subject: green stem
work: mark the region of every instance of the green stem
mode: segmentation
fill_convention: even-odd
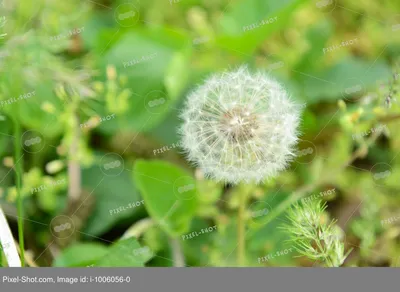
[[[21,126],[19,122],[16,118],[13,118],[14,126],[14,134],[15,138],[14,149],[14,168],[16,175],[16,180],[17,202],[18,224],[18,229],[20,252],[21,264],[23,268],[25,266],[24,243],[24,225],[23,218],[24,214],[23,209],[23,199],[21,194],[22,176],[22,171],[21,158],[22,160],[21,151]]]
[[[238,265],[242,267],[246,265],[246,256],[245,235],[245,214],[247,198],[247,193],[243,190],[241,188],[239,195],[240,198],[238,212],[238,226],[237,224],[238,230],[237,229],[238,237],[238,252],[237,256],[238,260]]]
[[[172,236],[169,240],[172,251],[173,261],[174,267],[185,267],[185,259],[181,244],[177,238],[172,238]]]
[[[268,217],[259,224],[258,225],[254,225],[253,229],[248,232],[248,237],[251,237],[255,235],[260,229],[268,224],[272,221],[277,217],[287,210],[290,206],[301,198],[307,193],[313,190],[324,182],[321,181],[319,182],[314,184],[306,185],[302,187],[293,193],[283,201],[268,214]]]
[[[324,264],[327,264],[329,268],[330,267],[334,267],[334,266],[329,257],[327,254],[327,253],[326,249],[323,248],[321,244],[321,239],[319,233],[320,233],[320,229],[318,227],[318,231],[315,232],[314,237],[315,238],[316,238],[315,242],[321,254],[323,255],[324,259]]]

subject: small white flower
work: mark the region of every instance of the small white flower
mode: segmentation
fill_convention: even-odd
[[[218,74],[208,79],[205,83],[189,95],[182,116],[184,123],[180,130],[182,137],[182,145],[186,152],[189,160],[195,163],[209,176],[217,180],[235,184],[242,181],[259,183],[285,169],[288,163],[294,156],[294,147],[297,141],[301,107],[290,100],[287,93],[281,85],[264,73],[251,74],[246,67],[242,67],[235,71]]]

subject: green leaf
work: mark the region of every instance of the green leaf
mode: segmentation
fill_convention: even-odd
[[[186,73],[190,70],[189,66],[189,61],[190,53],[178,52],[174,54],[174,55],[168,67],[164,81],[168,94],[175,99],[179,97],[179,96],[183,91],[189,79],[189,74]]]
[[[94,190],[92,194],[95,198],[95,205],[85,229],[85,233],[93,235],[100,235],[108,230],[118,222],[124,219],[131,218],[138,218],[144,215],[143,203],[136,207],[136,203],[141,201],[140,195],[130,178],[130,171],[124,171],[117,176],[105,176],[101,171],[99,165],[91,168],[82,170],[83,183],[84,187],[90,191]],[[132,206],[135,205],[134,209]]]
[[[282,251],[287,251],[292,246],[286,242],[288,236],[284,230],[280,228],[285,221],[286,214],[280,214],[279,216],[269,223],[260,228],[256,228],[257,232],[251,232],[247,239],[249,243],[248,248],[250,253],[254,254],[252,264],[263,263],[258,261],[258,257],[260,257],[272,254],[276,254]],[[282,192],[271,192],[264,202],[257,202],[257,206],[253,203],[250,207],[252,214],[252,219],[254,224],[250,224],[250,228],[256,227],[256,225],[261,223],[268,218],[269,212],[276,208],[291,194],[289,194]],[[270,260],[273,264],[284,265],[292,263],[291,259],[295,254],[292,249],[291,252]],[[257,212],[265,209],[262,208],[266,208],[268,212]],[[260,249],[264,254],[259,253]]]
[[[57,257],[53,263],[53,267],[82,267],[94,264],[98,260],[105,256],[108,252],[108,248],[102,244],[92,243],[79,243],[69,247],[62,251],[62,253]]]
[[[123,240],[121,240],[114,244],[110,247],[108,253],[96,262],[95,266],[100,267],[143,267],[145,262],[146,262],[152,257],[152,253],[147,249],[145,247],[141,247],[135,238],[130,238]]]
[[[315,103],[324,100],[334,101],[348,97],[344,95],[347,89],[360,85],[361,90],[356,93],[359,94],[365,93],[370,88],[375,88],[377,84],[377,81],[386,79],[391,76],[391,71],[387,64],[382,61],[377,61],[373,63],[354,58],[348,58],[343,60],[339,63],[331,67],[319,72],[303,72],[308,75],[300,74],[297,76],[304,89],[304,95],[307,103]]]
[[[119,241],[112,245],[108,246],[96,243],[81,243],[73,245],[65,249],[57,259],[53,263],[53,267],[82,267],[86,266],[105,267],[143,267],[145,262],[147,262],[153,255],[151,251],[146,247],[141,247],[135,238],[131,238]]]
[[[195,214],[197,203],[197,194],[196,183],[193,177],[188,173],[170,163],[156,160],[150,161],[138,160],[135,165],[134,170],[134,178],[137,185],[140,190],[145,202],[145,206],[148,212],[155,221],[171,236],[177,236],[188,231],[190,226],[190,222]]]
[[[112,46],[112,42],[107,46],[111,38],[111,42],[119,39],[112,38],[118,29],[112,29],[115,25],[115,18],[106,11],[100,11],[96,10],[92,12],[92,16],[88,19],[84,26],[85,29],[81,35],[85,46],[96,51],[100,54],[104,52],[108,47]],[[101,37],[106,34],[107,38],[103,38]]]
[[[287,25],[292,14],[296,7],[306,0],[283,0],[279,1],[271,0],[247,0],[237,2],[232,5],[224,15],[221,21],[220,25],[223,36],[217,41],[224,47],[229,48],[234,51],[238,51],[245,54],[250,54],[269,36],[273,33],[281,29]],[[259,27],[252,29],[248,28],[253,24]],[[269,19],[276,17],[276,21],[269,22]],[[269,23],[263,24],[263,20]]]

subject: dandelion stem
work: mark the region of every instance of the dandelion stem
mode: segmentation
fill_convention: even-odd
[[[24,245],[24,238],[23,205],[23,199],[21,193],[21,186],[22,182],[21,181],[22,177],[21,156],[21,126],[19,122],[15,117],[13,117],[15,142],[14,145],[14,152],[15,158],[14,156],[15,163],[14,168],[16,175],[16,180],[17,202],[18,224],[19,246],[20,246],[21,264],[23,268],[25,266]]]
[[[238,237],[238,256],[237,254],[238,261],[238,265],[241,266],[245,266],[246,264],[246,259],[245,252],[246,254],[245,237],[245,214],[247,198],[247,193],[243,190],[241,190],[239,194],[240,199],[238,211],[238,226],[237,224],[238,230],[237,229]]]

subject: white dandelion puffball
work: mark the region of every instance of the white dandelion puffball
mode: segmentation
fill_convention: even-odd
[[[292,101],[283,87],[277,82],[261,71],[255,74],[250,73],[246,67],[242,67],[232,72],[227,72],[213,76],[189,95],[182,113],[183,124],[179,131],[182,137],[182,146],[190,160],[199,166],[207,176],[219,181],[235,184],[243,181],[259,183],[266,179],[274,176],[280,171],[284,169],[294,156],[294,148],[298,139],[298,127],[300,119],[301,107]]]

